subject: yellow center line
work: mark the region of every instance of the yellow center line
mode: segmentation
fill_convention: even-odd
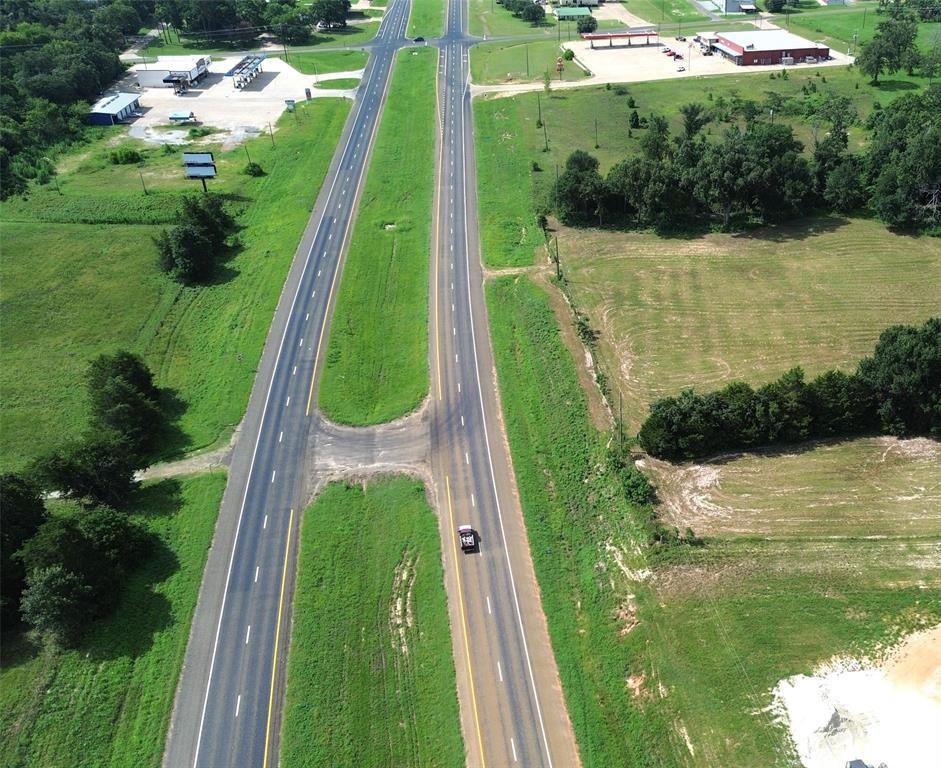
[[[294,510],[290,509],[289,525],[286,540],[279,603],[277,615],[276,631],[274,645],[270,689],[263,760],[263,768],[267,768],[269,755],[270,737],[271,724],[273,712],[279,641],[282,618],[288,559],[291,538]]]
[[[477,706],[472,664],[471,658],[463,597],[463,593],[457,549],[456,536],[450,487],[449,476],[446,475],[446,486],[452,545],[455,567],[455,572],[464,643],[470,686],[473,713],[476,728],[478,745],[480,753],[480,762],[481,768],[486,768],[482,737]]]

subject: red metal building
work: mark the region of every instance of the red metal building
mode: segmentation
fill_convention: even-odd
[[[822,43],[810,41],[783,30],[765,30],[750,32],[715,32],[717,40],[711,47],[727,58],[731,59],[740,65],[769,65],[803,63],[812,63],[829,59],[830,55],[829,47]]]

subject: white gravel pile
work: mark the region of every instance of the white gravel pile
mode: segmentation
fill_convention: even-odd
[[[868,667],[855,660],[837,659],[816,670],[814,675],[798,675],[781,681],[774,689],[775,708],[785,717],[796,749],[805,768],[844,768],[848,765],[858,768],[936,768],[941,764],[941,627],[911,637],[880,667]]]

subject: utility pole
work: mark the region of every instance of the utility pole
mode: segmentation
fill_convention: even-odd
[[[555,255],[556,275],[557,279],[561,280],[561,276],[560,257],[559,252],[558,239],[557,235],[554,237],[555,241]]]
[[[139,174],[142,185],[144,195],[146,196],[149,194],[145,185],[144,179],[142,173],[139,168]]]
[[[272,127],[270,121],[268,123],[270,139],[271,139],[271,143],[273,148],[275,147],[275,140],[274,140]]]
[[[284,26],[285,25],[281,24],[281,33],[282,43],[283,49],[284,59],[287,64],[288,61],[288,53],[286,47],[286,43],[284,35]]]
[[[538,112],[537,119],[537,127],[542,124],[541,109],[541,96],[537,91],[537,108]]]
[[[547,131],[547,127],[545,121],[543,121],[544,139],[545,141],[544,152],[548,152],[549,151],[548,142]]]
[[[528,44],[524,45],[526,60],[526,76],[528,80],[530,76],[529,58],[528,49]]]
[[[247,158],[249,166],[252,163],[247,145],[248,144],[243,144],[243,147],[246,153]]]
[[[595,149],[599,148],[598,135],[598,121],[596,116],[594,119],[595,141]]]

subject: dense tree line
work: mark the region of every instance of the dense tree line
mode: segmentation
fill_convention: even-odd
[[[499,0],[497,1],[515,16],[536,25],[544,23],[545,19],[545,11],[543,7],[529,0]]]
[[[190,38],[215,44],[246,44],[263,32],[270,31],[289,44],[305,43],[310,37],[312,26],[321,22],[336,27],[345,27],[351,4],[348,0],[315,0],[311,3],[302,3],[295,0],[214,0],[210,3],[203,0],[156,0],[154,15],[158,20],[171,26]]]
[[[148,536],[125,514],[138,485],[133,473],[146,465],[168,420],[151,373],[139,357],[125,351],[97,357],[90,365],[86,377],[92,419],[84,436],[37,458],[24,474],[0,477],[3,511],[0,584],[4,623],[15,624],[18,612],[41,636],[60,645],[75,641],[86,621],[111,609],[121,579],[148,546]],[[48,515],[42,494],[52,492],[79,502],[80,511],[70,516]]]
[[[0,6],[0,196],[22,193],[32,178],[44,179],[52,172],[51,163],[44,158],[57,147],[78,139],[83,133],[87,104],[125,71],[117,55],[126,44],[126,36],[137,32],[154,5],[144,0],[106,0],[93,5],[83,0],[5,0]]]
[[[941,318],[933,318],[921,326],[892,326],[882,333],[872,356],[862,360],[854,374],[831,370],[806,383],[801,368],[794,368],[775,381],[756,389],[743,382],[732,382],[723,389],[703,395],[688,389],[676,397],[661,399],[651,405],[650,412],[639,433],[640,444],[650,455],[673,460],[698,458],[728,450],[739,450],[825,437],[858,435],[878,431],[899,436],[928,435],[941,439]]]
[[[234,218],[226,211],[222,198],[215,194],[197,195],[187,196],[183,199],[179,213],[179,224],[168,230],[164,230],[155,239],[159,254],[161,269],[182,283],[196,283],[209,277],[225,250],[227,239],[234,229]]]
[[[715,99],[714,105],[690,104],[682,106],[683,133],[672,137],[666,119],[654,113],[647,120],[631,114],[630,129],[645,127],[640,142],[641,153],[616,163],[603,178],[597,160],[581,149],[571,154],[551,193],[550,203],[559,219],[567,224],[604,224],[614,219],[638,226],[666,227],[710,218],[729,228],[735,221],[779,222],[822,209],[848,212],[867,206],[889,225],[912,227],[941,225],[941,84],[920,93],[904,95],[889,107],[876,109],[866,123],[872,137],[866,152],[857,154],[849,152],[847,128],[857,119],[852,104],[844,97],[820,94],[807,86],[802,100],[786,99],[770,92],[763,104],[747,99]],[[809,160],[789,125],[771,116],[784,113],[830,123],[830,130],[817,140]],[[717,139],[711,140],[702,134],[707,123],[731,122]]]

